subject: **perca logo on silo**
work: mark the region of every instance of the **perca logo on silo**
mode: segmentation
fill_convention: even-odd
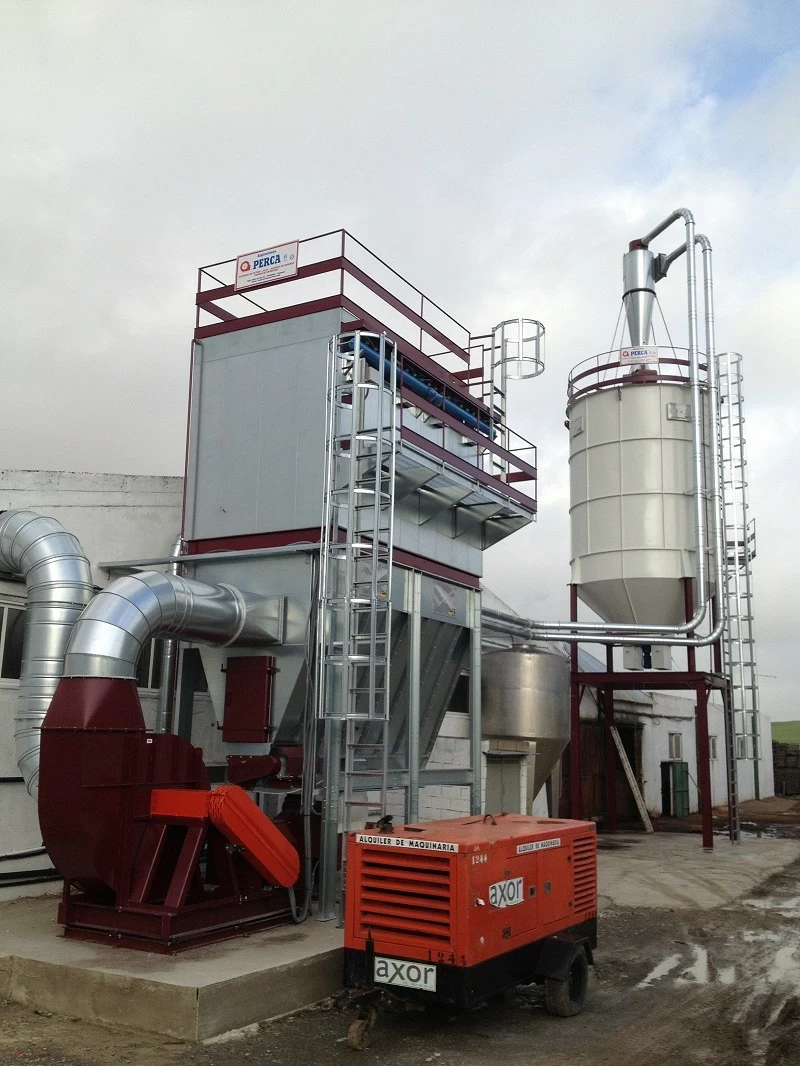
[[[282,245],[260,250],[240,256],[237,258],[235,288],[236,290],[263,284],[293,276],[297,273],[298,261],[298,241]]]

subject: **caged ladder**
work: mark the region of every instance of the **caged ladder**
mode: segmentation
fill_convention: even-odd
[[[320,916],[324,920],[335,918],[337,894],[337,859],[340,824],[343,833],[385,816],[387,796],[390,686],[392,546],[393,542],[397,399],[397,347],[383,334],[356,331],[332,337],[328,353],[325,471],[317,632],[317,714],[325,723],[325,791]],[[342,841],[341,884],[345,884],[346,856],[344,835]]]
[[[754,798],[760,798],[759,775],[760,740],[759,731],[759,700],[754,629],[751,561],[755,555],[755,523],[749,519],[742,386],[742,356],[738,353],[721,353],[717,356],[720,391],[720,409],[726,560],[726,585],[725,589],[726,627],[723,643],[724,668],[729,682],[728,705],[726,709],[726,748],[729,789],[736,802],[731,837],[738,840],[740,836],[738,801],[738,761],[753,761]]]

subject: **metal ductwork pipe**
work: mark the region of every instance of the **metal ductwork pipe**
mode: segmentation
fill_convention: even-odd
[[[27,587],[27,607],[19,692],[15,724],[15,742],[18,765],[29,794],[35,795],[38,788],[41,725],[62,675],[65,653],[74,623],[94,595],[91,566],[76,537],[66,531],[59,521],[28,510],[13,510],[0,513],[0,569],[23,576]]]
[[[175,575],[155,572],[144,572],[116,579],[96,596],[75,623],[65,658],[64,676],[134,679],[141,651],[152,638],[163,636],[220,646],[239,644],[254,646],[272,642],[275,637],[252,618],[251,611],[262,599],[249,599],[234,586],[207,584]]]
[[[179,642],[173,638],[164,642],[160,685],[158,699],[156,722],[156,732],[170,731],[173,717],[175,689]],[[185,550],[185,542],[180,534],[173,547],[172,553],[173,561],[170,565],[169,573],[179,576],[180,566],[178,560]]]

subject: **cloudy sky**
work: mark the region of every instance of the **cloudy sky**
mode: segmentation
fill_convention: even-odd
[[[332,0],[193,0],[51,0],[0,0],[0,355],[3,395],[0,466],[177,474],[182,471],[188,357],[196,267],[277,241],[345,226],[479,334],[512,314],[537,317],[547,325],[547,373],[520,386],[512,399],[513,422],[539,445],[541,511],[538,524],[494,550],[487,560],[487,579],[521,614],[563,618],[568,604],[567,441],[563,426],[565,378],[573,364],[609,346],[620,301],[620,256],[628,242],[678,206],[689,206],[715,245],[719,347],[744,351],[752,512],[758,520],[757,612],[763,708],[777,718],[800,718],[793,667],[798,659],[800,387],[796,318],[800,305],[800,8],[794,0]],[[680,272],[661,285],[661,299],[676,343],[685,343]],[[680,243],[677,226],[658,250]]]

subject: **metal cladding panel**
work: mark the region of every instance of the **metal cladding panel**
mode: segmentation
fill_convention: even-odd
[[[318,526],[320,522],[324,444],[325,385],[328,341],[341,327],[341,311],[331,311],[212,337],[196,344],[193,383],[191,436],[187,488],[187,538],[198,539]]]
[[[572,578],[581,599],[605,620],[623,623],[679,624],[684,618],[683,579],[694,575],[695,539],[693,501],[692,427],[689,415],[692,392],[683,384],[656,383],[622,386],[586,394],[569,407],[570,437]]]

